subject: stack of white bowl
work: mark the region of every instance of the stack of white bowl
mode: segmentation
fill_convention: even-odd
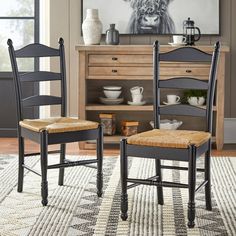
[[[118,104],[122,103],[124,99],[123,98],[119,98],[120,94],[121,96],[122,91],[122,87],[120,86],[104,86],[103,88],[103,92],[105,96],[106,97],[100,97],[100,101],[105,104],[112,105]]]

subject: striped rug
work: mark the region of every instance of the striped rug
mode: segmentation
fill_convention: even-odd
[[[220,235],[236,235],[236,178],[235,171],[232,166],[232,160],[226,157],[212,158],[212,189],[213,211],[205,211],[204,191],[197,194],[196,199],[196,226],[193,230],[186,227],[188,194],[186,189],[178,189],[164,188],[164,206],[157,205],[156,187],[140,186],[129,190],[129,216],[127,221],[121,221],[119,216],[120,206],[119,157],[104,158],[104,198],[96,198],[96,169],[80,167],[66,169],[65,184],[62,188],[57,185],[58,170],[50,170],[48,175],[49,185],[49,203],[47,207],[41,207],[40,184],[40,177],[26,171],[23,193],[17,193],[16,189],[17,179],[17,159],[15,155],[0,156],[0,236],[29,235],[53,235],[57,236],[64,235],[142,235]],[[154,174],[154,161],[130,157],[129,166],[129,173],[130,177],[146,178]],[[186,172],[164,170],[164,180],[187,182]],[[33,166],[36,170],[40,170],[40,165],[37,157],[29,157],[26,164]],[[49,158],[51,164],[58,162],[58,156],[54,155]],[[179,165],[180,163],[165,162],[165,164],[172,164]],[[199,181],[203,178],[203,174],[198,174]],[[69,156],[74,161],[79,157]],[[92,158],[83,156],[78,159]],[[201,159],[197,165],[202,166]]]

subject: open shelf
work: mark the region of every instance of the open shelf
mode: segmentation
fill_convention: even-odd
[[[99,111],[103,110],[112,111],[122,111],[120,110],[127,111],[152,111],[153,109],[153,105],[145,105],[141,106],[125,105],[126,104],[120,105],[113,105],[95,104],[90,104],[86,106],[86,110],[89,111]]]
[[[118,135],[107,136],[104,136],[104,143],[107,144],[118,144],[123,137],[124,139],[124,136],[120,135],[116,134]],[[89,141],[86,143],[96,143],[95,139],[94,141]]]
[[[86,110],[89,111],[104,111],[102,110],[111,111],[152,111],[153,109],[153,105],[147,105],[137,106],[121,104],[122,105],[113,105],[95,104],[89,104],[86,106]],[[217,110],[215,105],[213,108],[214,112],[215,111]],[[201,108],[206,108],[206,106],[198,106]],[[164,106],[166,105],[162,105],[160,106]]]

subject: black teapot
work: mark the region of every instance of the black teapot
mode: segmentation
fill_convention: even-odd
[[[196,41],[199,41],[201,37],[201,32],[199,28],[194,26],[194,21],[189,19],[191,18],[189,17],[188,19],[183,22],[183,35],[185,36],[186,40],[185,39],[186,45],[194,46]],[[197,35],[196,33],[197,30]]]

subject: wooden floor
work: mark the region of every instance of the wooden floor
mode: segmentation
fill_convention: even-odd
[[[18,143],[16,138],[0,138],[0,154],[16,154],[18,151]],[[67,144],[67,154],[71,154],[74,155],[78,154],[83,155],[94,155],[96,154],[95,150],[79,150],[78,144],[76,143],[69,143],[71,144]],[[235,156],[236,158],[236,146],[234,145],[226,145],[225,144],[224,149],[225,150],[219,151],[213,149],[212,154],[214,156]],[[27,140],[26,143],[26,153],[37,152],[39,151],[39,145]],[[119,155],[119,147],[117,146],[113,148],[107,148],[105,147],[104,151],[104,155],[107,156],[114,156]],[[50,146],[49,150],[53,150],[57,149],[57,145],[54,145]]]

